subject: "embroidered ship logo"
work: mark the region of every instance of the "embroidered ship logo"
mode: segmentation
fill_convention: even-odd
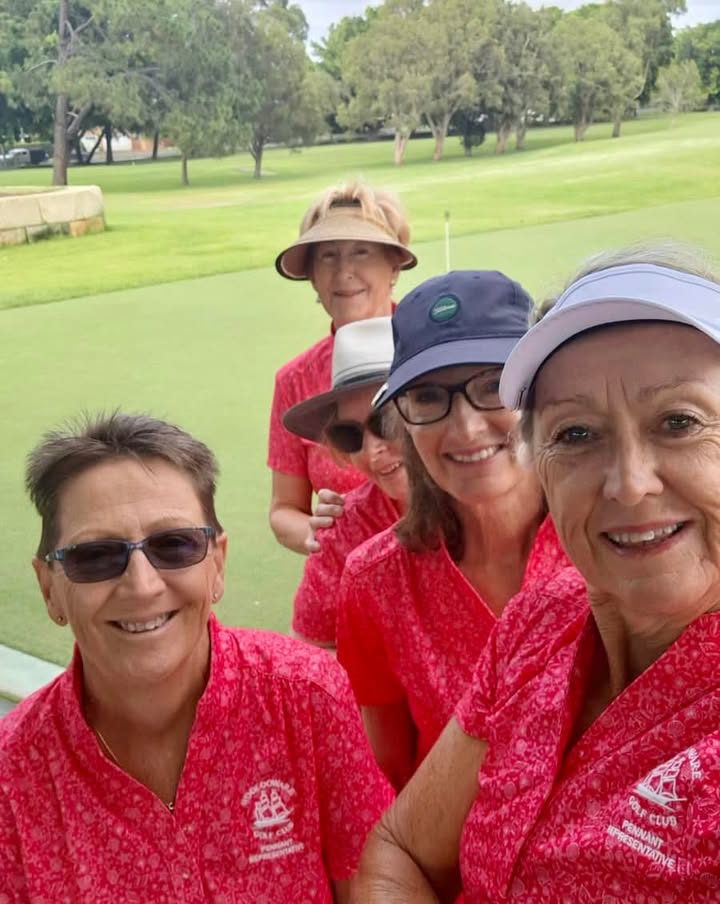
[[[254,806],[254,827],[258,830],[263,830],[275,828],[288,822],[293,809],[287,807],[276,788],[272,788],[269,794],[267,790],[263,790]]]
[[[646,800],[668,810],[673,810],[673,804],[687,800],[677,795],[677,781],[682,768],[687,758],[686,753],[682,753],[652,770],[647,776],[636,785],[635,792]]]
[[[243,796],[242,805],[248,809],[248,819],[257,846],[255,851],[249,855],[249,863],[282,858],[304,851],[305,845],[297,836],[292,814],[296,807],[290,804],[296,796],[296,790],[292,785],[279,779],[270,778],[262,781],[252,786]],[[303,809],[301,805],[299,811],[302,816]]]

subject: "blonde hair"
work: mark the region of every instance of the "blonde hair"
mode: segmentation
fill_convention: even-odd
[[[396,238],[400,244],[407,246],[410,238],[410,229],[406,214],[397,196],[387,191],[374,189],[358,180],[329,188],[313,203],[303,216],[300,226],[300,237],[319,221],[326,217],[331,208],[346,205],[359,206],[364,219],[377,222],[384,229]]]

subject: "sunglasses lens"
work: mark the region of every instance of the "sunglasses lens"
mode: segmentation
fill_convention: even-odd
[[[359,425],[348,423],[337,422],[328,426],[326,430],[326,437],[328,442],[337,449],[342,452],[349,454],[357,452],[361,450],[363,445],[363,431]]]
[[[178,569],[197,564],[206,557],[208,546],[208,537],[202,529],[189,528],[168,531],[150,536],[145,542],[145,552],[151,564],[157,568],[166,569]]]
[[[68,579],[76,583],[87,583],[107,580],[119,576],[125,570],[128,560],[128,551],[124,542],[108,540],[80,544],[66,551],[63,562],[63,568]]]

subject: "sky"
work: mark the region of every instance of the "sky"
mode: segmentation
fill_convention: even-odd
[[[309,40],[317,42],[323,38],[331,23],[350,15],[360,15],[368,5],[378,5],[378,3],[365,0],[294,0],[302,7],[309,25]],[[675,27],[680,28],[720,19],[720,0],[686,0],[688,12],[674,21]],[[554,5],[569,10],[581,5],[588,0],[555,0],[551,4],[545,0],[527,0],[534,9],[544,5]]]

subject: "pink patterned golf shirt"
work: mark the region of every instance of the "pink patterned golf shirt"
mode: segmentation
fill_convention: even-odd
[[[426,754],[446,724],[470,682],[476,662],[498,619],[457,567],[444,546],[433,552],[411,553],[398,542],[390,528],[351,553],[342,579],[338,617],[338,659],[348,672],[357,700],[362,705],[381,705],[406,701],[418,731],[418,763]],[[527,564],[523,587],[547,581],[554,572],[568,564],[551,520],[547,517],[538,531]]]
[[[334,645],[336,641],[336,626],[340,581],[348,555],[364,542],[397,522],[399,514],[394,502],[373,482],[369,481],[346,495],[343,515],[335,520],[332,527],[316,532],[321,549],[307,558],[302,579],[294,600],[293,630],[302,637],[320,643]]]
[[[506,901],[527,902],[629,904],[700,904],[720,901],[720,613],[697,618],[665,653],[623,691],[573,744],[569,740],[575,719],[604,650],[587,602],[583,579],[569,568],[544,588],[530,588],[509,605],[482,657],[470,690],[458,706],[456,715],[465,732],[488,741],[488,752],[480,772],[478,797],[466,821],[461,843],[461,865],[466,904]]]
[[[363,483],[367,479],[358,471],[349,467],[342,467],[335,462],[326,447],[302,438],[288,431],[282,424],[282,417],[290,407],[311,397],[330,390],[334,336],[330,335],[277,370],[271,413],[269,441],[268,466],[274,471],[307,478],[316,492],[325,487],[340,493],[348,492]]]
[[[347,879],[356,868],[365,836],[393,795],[372,760],[345,674],[328,654],[279,635],[221,627],[213,618],[210,625],[212,650],[210,678],[197,710],[174,810],[104,756],[81,711],[82,665],[78,654],[65,674],[26,700],[0,723],[0,902],[47,904],[216,904],[332,901],[329,879]]]

